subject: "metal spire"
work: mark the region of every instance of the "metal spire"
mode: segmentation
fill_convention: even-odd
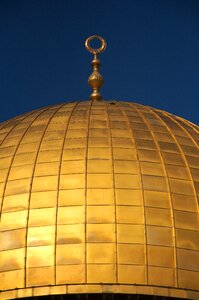
[[[90,96],[90,99],[93,100],[101,100],[102,98],[101,94],[100,94],[99,90],[103,83],[103,78],[99,72],[99,68],[101,64],[100,60],[98,59],[98,55],[103,52],[106,48],[106,41],[101,37],[97,35],[93,35],[86,39],[85,44],[86,49],[91,53],[95,56],[94,57],[91,63],[93,70],[92,74],[89,76],[88,81],[89,84],[93,90]],[[96,49],[91,47],[90,42],[94,39],[98,39],[101,43],[101,47],[100,47]]]

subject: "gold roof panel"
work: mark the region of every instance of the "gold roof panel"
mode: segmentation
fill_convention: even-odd
[[[199,299],[199,177],[198,126],[163,111],[133,103],[101,100],[66,103],[36,110],[0,124],[0,158],[1,248],[0,281],[2,299],[20,298],[41,295],[89,293],[117,293],[148,294],[195,299]]]

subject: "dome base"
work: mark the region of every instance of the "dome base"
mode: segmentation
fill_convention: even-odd
[[[0,299],[16,299],[20,298],[29,299],[37,298],[42,299],[82,300],[144,300],[148,300],[175,299],[179,298],[190,299],[199,299],[199,292],[194,290],[165,287],[145,285],[141,285],[115,284],[76,284],[72,285],[66,285],[44,286],[32,287],[20,289],[9,290],[0,292]]]

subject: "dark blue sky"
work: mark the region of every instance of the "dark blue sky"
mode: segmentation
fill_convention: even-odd
[[[0,0],[0,97],[1,101],[0,122],[28,111],[44,106],[67,101],[84,100],[88,98],[90,90],[87,84],[87,78],[91,71],[90,67],[91,55],[84,49],[84,41],[89,35],[96,34],[102,35],[107,41],[108,48],[101,56],[102,65],[101,72],[106,80],[101,92],[105,99],[112,99],[136,102],[162,109],[183,117],[195,123],[199,123],[199,0],[193,0],[78,0]]]

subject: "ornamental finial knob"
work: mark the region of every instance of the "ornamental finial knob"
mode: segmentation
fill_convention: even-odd
[[[99,90],[103,83],[103,78],[99,72],[99,68],[101,64],[99,58],[98,60],[98,55],[103,52],[106,48],[106,41],[101,37],[97,35],[93,35],[86,39],[85,44],[86,49],[91,53],[95,56],[94,57],[91,63],[93,70],[92,74],[89,76],[88,81],[89,84],[93,90],[90,96],[90,99],[93,100],[101,100],[102,98],[100,93]],[[92,48],[90,44],[90,43],[93,39],[97,39],[101,42],[101,46],[98,48]]]

